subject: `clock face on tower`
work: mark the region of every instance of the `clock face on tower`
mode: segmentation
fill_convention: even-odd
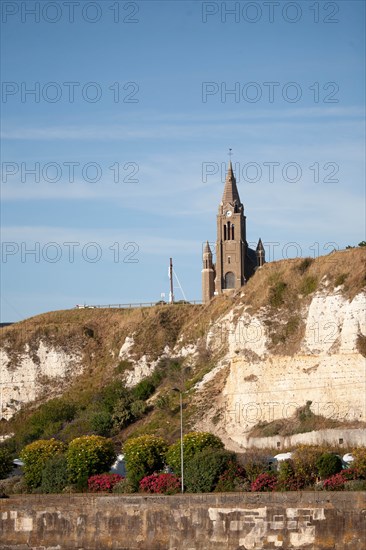
[[[233,211],[229,210],[227,211],[226,212],[226,217],[231,217],[232,213],[232,212]]]

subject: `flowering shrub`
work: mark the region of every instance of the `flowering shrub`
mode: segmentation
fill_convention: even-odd
[[[153,474],[145,477],[140,481],[139,486],[140,490],[146,492],[150,493],[154,493],[173,494],[179,492],[181,486],[181,482],[179,478],[173,474],[165,473],[159,474]]]
[[[123,479],[124,479],[121,475],[117,474],[111,474],[108,473],[104,474],[96,475],[89,477],[88,482],[88,488],[90,492],[112,492],[114,486],[118,483]]]
[[[277,476],[272,473],[267,472],[259,475],[251,484],[251,492],[255,492],[274,491],[277,486]]]
[[[344,489],[345,481],[346,483],[347,479],[343,472],[340,472],[323,481],[323,486],[322,484],[323,489],[331,491],[339,491]]]
[[[61,442],[54,439],[49,440],[38,440],[29,444],[21,451],[20,456],[21,460],[25,463],[24,470],[24,474],[27,485],[33,489],[39,487],[42,481],[42,474],[44,467],[48,460],[63,452],[66,446]]]
[[[144,435],[138,437],[129,439],[124,445],[123,450],[125,457],[126,466],[128,479],[137,487],[141,479],[145,476],[150,475],[157,471],[162,470],[164,466],[165,456],[167,449],[167,444],[163,438],[150,435]]]
[[[115,457],[115,453],[112,440],[95,435],[89,436],[82,436],[71,441],[67,453],[67,461],[70,479],[71,483],[76,483],[82,486],[86,485],[88,479],[91,475],[105,472],[111,465]]]
[[[209,448],[212,449],[219,450],[225,448],[220,438],[208,432],[192,432],[187,434],[183,438],[183,453],[184,463],[186,464],[198,453]],[[169,447],[167,454],[167,461],[176,473],[180,473],[181,465],[181,444],[180,440]]]
[[[220,476],[217,484],[215,490],[217,492],[226,492],[240,490],[247,490],[250,482],[247,479],[246,472],[244,468],[233,461],[231,459],[228,464],[227,468]]]

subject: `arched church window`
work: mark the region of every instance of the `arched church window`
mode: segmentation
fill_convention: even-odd
[[[228,263],[229,265],[231,262],[231,258],[229,255],[227,259]]]
[[[231,238],[231,225],[229,221],[227,224],[227,237],[229,241]]]
[[[231,230],[232,228],[232,240],[234,240],[234,225],[233,223]]]
[[[225,275],[225,289],[231,289],[235,288],[235,276],[233,272],[227,272]]]

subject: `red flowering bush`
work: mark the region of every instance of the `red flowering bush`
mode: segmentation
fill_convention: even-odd
[[[215,490],[217,492],[226,492],[238,490],[248,490],[249,481],[247,479],[246,472],[244,468],[238,464],[231,460],[228,464],[227,468],[220,476],[217,484]]]
[[[178,493],[181,487],[181,482],[179,478],[173,474],[165,473],[159,474],[153,474],[145,477],[140,481],[139,485],[140,491],[151,493],[170,494]]]
[[[322,484],[323,489],[331,491],[339,491],[344,489],[344,485],[346,481],[346,477],[345,477],[343,472],[339,472],[339,473],[334,475],[327,479],[323,481],[323,486]]]
[[[88,488],[90,492],[112,492],[114,486],[124,478],[118,474],[104,474],[94,475],[88,478]]]
[[[337,491],[344,490],[346,482],[353,480],[355,480],[359,477],[357,469],[353,468],[348,468],[334,475],[323,481],[322,488],[326,490]]]
[[[277,486],[277,476],[272,473],[266,472],[259,475],[251,484],[251,492],[255,492],[274,491]]]

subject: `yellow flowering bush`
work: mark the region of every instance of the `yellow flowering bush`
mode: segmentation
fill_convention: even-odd
[[[72,440],[69,445],[67,453],[67,460],[70,482],[81,485],[86,485],[89,477],[96,474],[103,473],[108,471],[115,458],[115,452],[112,440],[101,436],[93,435],[82,436]]]
[[[163,438],[151,435],[145,435],[130,439],[124,444],[123,451],[126,463],[127,477],[132,483],[137,486],[140,480],[144,477],[160,471],[164,466],[165,460],[165,456],[168,446],[166,442]]]
[[[38,440],[31,443],[24,447],[20,454],[20,458],[24,463],[24,475],[27,485],[31,488],[35,488],[40,486],[42,481],[42,473],[45,466],[48,461],[58,455],[63,453],[65,449],[65,444],[55,439],[50,439],[48,440]]]

